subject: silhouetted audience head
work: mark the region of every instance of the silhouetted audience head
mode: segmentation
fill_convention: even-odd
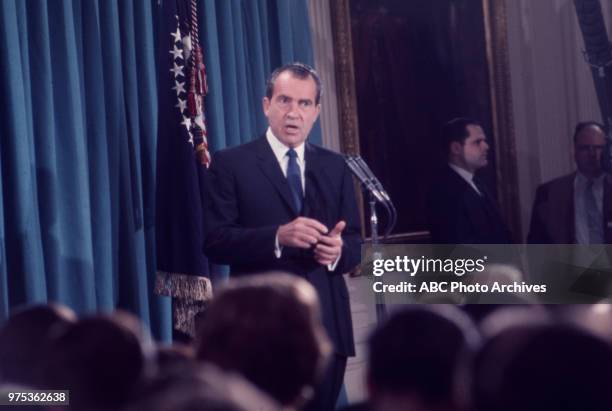
[[[481,364],[480,374],[475,382],[480,382],[480,393],[484,392],[486,401],[474,401],[475,409],[479,411],[530,411],[553,410],[557,411],[584,410],[610,410],[612,406],[612,391],[608,388],[612,377],[612,350],[609,344],[592,333],[569,324],[551,324],[538,326],[520,327],[507,330],[497,337],[495,353],[489,352],[485,362]]]
[[[471,360],[462,363],[463,367],[458,376],[457,383],[462,389],[457,391],[461,394],[461,403],[467,408],[483,411],[491,409],[497,404],[497,392],[491,387],[497,384],[496,380],[491,376],[499,370],[499,359],[507,357],[512,350],[524,340],[541,327],[546,326],[554,320],[546,310],[538,306],[527,306],[503,306],[491,312],[481,323],[481,331],[485,340]]]
[[[479,339],[477,331],[467,316],[454,306],[420,306],[406,309],[395,313],[373,333],[369,341],[368,381],[371,407],[377,410],[392,410],[413,409],[417,410],[452,409],[454,402],[453,382],[456,369],[462,355],[467,355],[474,350]]]
[[[16,389],[38,388],[70,390],[70,409],[93,411],[273,411],[297,408],[320,376],[331,347],[321,324],[316,292],[308,282],[295,276],[275,274],[246,277],[235,281],[220,291],[199,323],[196,353],[186,345],[159,346],[154,353],[156,367],[151,368],[147,350],[148,335],[137,318],[125,312],[89,317],[76,322],[73,312],[57,306],[36,306],[15,313],[0,331],[0,393]],[[373,332],[369,340],[368,377],[369,401],[350,410],[387,411],[452,411],[464,409],[479,411],[612,410],[612,392],[607,385],[612,381],[611,308],[607,303],[554,309],[529,305],[499,307],[479,323],[485,343],[467,315],[454,306],[413,306],[395,312]]]
[[[283,405],[292,405],[303,398],[320,376],[331,347],[321,323],[318,300],[315,290],[308,282],[298,277],[284,274],[264,274],[237,279],[217,295],[211,304],[198,330],[198,341],[197,356],[199,360],[214,364],[222,369],[240,373],[260,389],[270,395]]]
[[[0,330],[0,383],[10,383],[36,387],[40,385],[41,371],[40,367],[46,347],[52,340],[54,334],[60,331],[64,327],[76,321],[76,316],[68,307],[51,304],[49,305],[37,305],[25,308],[14,313]]]
[[[513,305],[485,305],[489,307],[487,315],[479,319],[479,325],[482,333],[485,338],[491,338],[506,330],[512,330],[516,327],[529,326],[538,326],[550,323],[554,318],[550,311],[539,305],[517,304]]]
[[[173,368],[185,366],[195,361],[195,349],[191,346],[179,343],[175,343],[171,345],[160,345],[156,347],[155,356],[158,372],[162,372],[167,369],[173,369]]]
[[[70,389],[70,408],[78,410],[115,410],[125,404],[142,375],[145,367],[145,357],[139,336],[135,334],[134,329],[125,324],[125,313],[120,319],[102,315],[82,319],[70,327],[52,343],[43,364],[44,374],[44,386],[48,389]]]
[[[612,344],[612,304],[604,303],[576,305],[565,305],[562,314],[564,319],[580,327],[583,327],[608,341]]]
[[[167,369],[143,381],[133,400],[124,411],[262,411],[276,411],[281,409],[280,405],[237,374],[224,372],[213,366],[209,365],[202,366],[195,363],[191,363]]]

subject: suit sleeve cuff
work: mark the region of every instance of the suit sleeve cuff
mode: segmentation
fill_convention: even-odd
[[[330,271],[334,271],[336,268],[341,258],[342,254],[342,250],[341,249],[340,253],[335,261],[331,264],[329,264],[327,265],[327,269]]]
[[[280,259],[282,256],[282,246],[279,244],[278,235],[277,233],[275,236],[275,241],[274,254],[277,259]]]

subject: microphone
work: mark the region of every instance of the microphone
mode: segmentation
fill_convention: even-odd
[[[361,156],[355,156],[355,160],[368,177],[370,179],[371,183],[376,189],[384,199],[384,200],[390,204],[391,200],[388,194],[378,179],[374,174],[366,163]]]
[[[394,227],[397,221],[397,211],[388,194],[378,179],[374,174],[369,167],[361,157],[357,155],[345,155],[345,161],[347,165],[352,172],[359,180],[362,184],[372,195],[378,203],[382,204],[389,217],[389,221],[384,234],[385,239],[388,236]]]
[[[361,158],[357,156],[345,155],[345,161],[349,168],[352,172],[359,180],[367,190],[373,194],[377,201],[384,204],[387,200],[381,191],[377,186],[372,178],[373,174],[369,170],[369,174],[362,166],[358,161],[357,158],[361,159]],[[365,164],[362,159],[361,162],[361,163]]]

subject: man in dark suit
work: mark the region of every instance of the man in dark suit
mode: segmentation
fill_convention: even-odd
[[[512,242],[510,233],[501,216],[494,196],[474,174],[488,164],[489,144],[481,126],[478,122],[465,118],[457,118],[445,124],[442,134],[444,146],[447,151],[448,164],[443,167],[431,187],[429,198],[429,225],[433,244],[503,244]]]
[[[603,125],[595,122],[582,122],[577,125],[574,134],[574,157],[577,168],[576,172],[558,178],[538,186],[532,212],[529,233],[527,239],[528,243],[543,244],[599,244],[612,242],[612,178],[602,170],[601,159],[605,149],[605,134]]]
[[[341,389],[347,356],[355,355],[348,292],[342,275],[360,262],[360,229],[352,179],[341,155],[307,143],[306,139],[320,111],[321,84],[317,73],[310,67],[298,62],[276,69],[269,78],[262,107],[270,125],[266,134],[258,139],[240,146],[215,153],[211,164],[205,214],[206,233],[205,252],[213,262],[230,265],[231,275],[248,275],[274,270],[292,273],[310,281],[318,292],[324,325],[334,345],[335,353],[322,385],[315,390],[315,398],[309,410],[331,410]]]

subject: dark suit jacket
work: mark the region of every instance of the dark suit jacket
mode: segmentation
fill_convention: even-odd
[[[431,187],[429,198],[428,211],[429,226],[433,244],[503,244],[512,243],[512,236],[502,218],[493,196],[485,187],[485,197],[481,196],[458,174],[447,165],[438,175]]]
[[[574,182],[576,173],[572,173],[541,185],[537,188],[535,201],[533,205],[529,232],[526,242],[534,244],[576,244],[574,209]],[[606,176],[604,183],[603,211],[604,217],[604,238],[606,243],[612,243],[612,228],[608,227],[612,224],[612,176]]]
[[[348,292],[342,273],[347,272],[360,262],[360,228],[352,179],[341,155],[307,143],[305,147],[305,200],[302,215],[317,219],[331,230],[339,220],[345,220],[348,224],[342,235],[344,243],[341,258],[334,272],[330,273],[327,269],[316,262],[312,251],[285,247],[279,260],[274,254],[275,236],[279,225],[288,223],[298,217],[298,212],[294,209],[289,186],[267,140],[263,137],[240,146],[218,152],[214,155],[208,175],[205,221],[205,253],[213,262],[230,265],[231,275],[243,275],[275,270],[290,272],[309,280],[317,290],[321,304],[323,322],[339,354],[354,355],[354,345]]]

